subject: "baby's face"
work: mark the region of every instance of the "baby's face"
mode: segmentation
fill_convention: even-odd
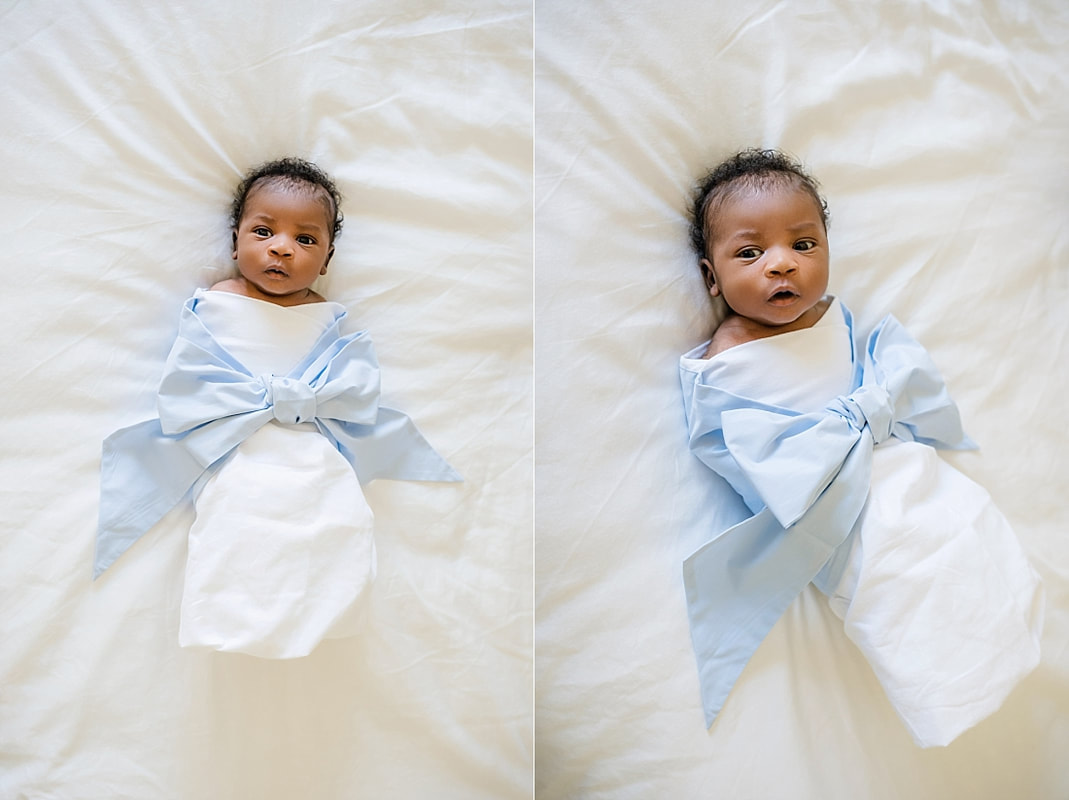
[[[327,264],[333,252],[330,237],[333,225],[325,197],[319,187],[266,184],[254,187],[246,200],[243,215],[234,234],[233,257],[251,295],[283,306],[303,301],[316,277],[327,272]]]
[[[821,214],[814,199],[804,191],[788,186],[770,186],[751,190],[743,190],[725,199],[715,211],[715,219],[706,220],[711,233],[710,260],[704,258],[701,265],[712,278],[710,292],[715,296],[719,294],[736,314],[770,327],[777,327],[795,322],[820,302],[827,289],[829,269],[828,241]]]

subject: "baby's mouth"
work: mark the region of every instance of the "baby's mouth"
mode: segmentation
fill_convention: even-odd
[[[782,289],[772,294],[769,298],[769,302],[776,304],[783,304],[791,302],[798,297],[798,294],[792,290],[788,289]]]
[[[275,275],[281,277],[287,277],[287,273],[280,269],[275,267],[270,267],[264,271],[268,274]]]

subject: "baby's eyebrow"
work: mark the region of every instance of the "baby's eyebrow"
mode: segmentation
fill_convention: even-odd
[[[312,222],[298,222],[296,225],[297,228],[303,230],[321,232],[325,230],[325,226]],[[276,223],[275,218],[268,214],[261,212],[250,215],[249,222],[259,222]]]
[[[725,241],[732,242],[739,240],[750,240],[757,239],[765,235],[765,232],[757,229],[741,229],[733,231],[727,236]],[[820,230],[820,224],[810,221],[805,221],[788,226],[784,229],[793,234],[815,230]]]
[[[819,229],[821,227],[818,223],[810,221],[807,221],[786,227],[788,231],[798,231],[813,228]]]
[[[727,237],[729,241],[737,239],[750,239],[760,235],[760,231],[754,230],[746,229],[744,230],[738,230],[732,231],[730,235]]]

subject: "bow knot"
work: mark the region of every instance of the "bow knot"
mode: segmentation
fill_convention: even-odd
[[[867,426],[875,444],[879,444],[887,440],[892,435],[894,423],[894,407],[889,392],[880,384],[867,384],[845,397],[837,397],[828,408],[846,419],[856,430],[860,431]]]
[[[729,458],[706,460],[713,467],[726,467],[723,473],[755,512],[767,506],[784,528],[795,524],[838,476],[849,453],[863,440],[868,448],[894,437],[949,448],[975,447],[962,430],[957,409],[946,390],[944,382],[922,347],[890,316],[870,336],[860,383],[849,395],[836,397],[823,411],[802,414],[782,407],[731,402],[731,407],[714,415],[705,414],[696,406],[691,409],[699,418],[706,417],[713,425],[692,428],[704,436],[716,425]]]
[[[270,375],[259,378],[266,388],[266,401],[272,408],[275,419],[284,424],[295,424],[312,421],[317,415],[316,393],[311,385],[293,378]]]

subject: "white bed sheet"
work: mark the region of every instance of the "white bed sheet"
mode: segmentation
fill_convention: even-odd
[[[538,3],[535,23],[536,105],[536,785],[539,798],[873,798],[1069,798],[1069,536],[1067,444],[1062,406],[1069,393],[1069,101],[1069,6],[1059,2],[858,3],[846,0],[725,2]],[[692,184],[704,170],[740,147],[779,146],[801,157],[822,183],[831,209],[832,284],[865,329],[891,310],[933,354],[981,451],[947,458],[988,489],[1011,521],[1047,587],[1043,661],[997,713],[944,749],[917,749],[825,600],[810,586],[758,650],[710,731],[704,728],[681,581],[681,559],[744,512],[732,492],[687,452],[677,357],[709,336],[714,318],[687,240],[686,208]]]
[[[532,763],[531,497],[532,9],[524,0],[476,0],[451,7],[419,2],[208,3],[70,2],[45,0],[0,7],[1,224],[6,256],[0,314],[5,389],[0,404],[0,542],[0,798],[529,798]],[[101,439],[115,428],[154,415],[154,394],[185,297],[225,275],[230,263],[227,214],[231,191],[244,170],[264,160],[290,154],[311,158],[336,177],[344,196],[345,228],[321,292],[350,308],[351,329],[371,329],[383,371],[383,403],[405,410],[466,479],[464,485],[375,482],[366,491],[376,516],[379,568],[362,637],[325,642],[308,658],[285,662],[179,649],[177,627],[189,509],[172,512],[95,583],[90,581]]]

